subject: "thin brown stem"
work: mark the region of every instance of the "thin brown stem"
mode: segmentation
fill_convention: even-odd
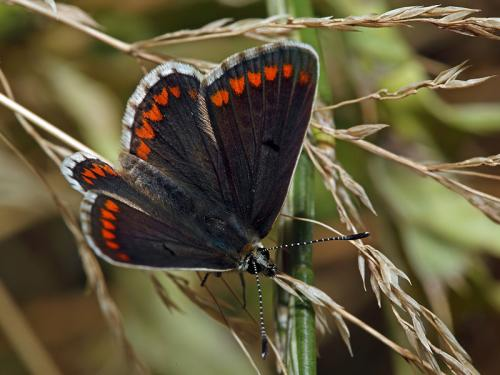
[[[127,54],[140,57],[142,59],[156,63],[162,63],[166,59],[154,53],[135,49],[132,45],[115,38],[96,29],[68,18],[60,16],[58,13],[54,13],[51,9],[42,5],[42,4],[27,0],[8,0],[10,3],[19,5],[34,12],[41,14],[56,21],[60,22],[80,31],[81,31],[90,36]]]
[[[62,131],[52,124],[32,112],[15,101],[0,93],[0,104],[20,115],[38,127],[59,140],[68,146],[76,150],[87,152],[94,155],[103,160],[106,160],[101,156],[96,153],[96,152],[70,136],[66,133]]]

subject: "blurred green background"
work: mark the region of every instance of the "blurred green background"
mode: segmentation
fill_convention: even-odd
[[[379,216],[360,208],[361,218],[373,236],[368,240],[410,275],[414,286],[404,288],[424,305],[432,308],[451,328],[483,374],[500,374],[498,355],[500,348],[500,228],[461,198],[435,183],[339,140],[336,154],[343,165],[365,188]],[[0,143],[0,279],[62,374],[120,374],[128,372],[123,356],[101,314],[95,296],[86,292],[86,282],[74,241],[43,185],[10,150]],[[0,63],[19,102],[113,161],[119,153],[120,119],[127,100],[143,73],[135,59],[64,25],[0,1]],[[500,74],[500,50],[498,42],[456,34],[424,24],[409,28],[387,29],[363,29],[359,32],[319,31],[334,102],[355,98],[383,88],[394,89],[432,76],[467,59],[471,66],[464,78]],[[362,123],[384,122],[393,125],[370,140],[383,147],[419,161],[454,161],[499,153],[500,131],[500,80],[495,78],[477,87],[456,91],[424,92],[402,100],[345,107],[335,113],[337,127],[344,128]],[[228,331],[186,300],[171,284],[165,284],[172,297],[177,299],[182,312],[170,313],[162,304],[145,273],[103,265],[109,287],[122,312],[128,337],[144,362],[156,374],[247,374],[255,373]],[[86,10],[111,35],[130,42],[185,28],[196,28],[222,17],[238,18],[267,17],[265,2],[249,0],[195,0],[171,1],[149,0],[83,0],[67,2]],[[356,250],[346,242],[319,245],[315,252],[316,285],[360,318],[395,340],[408,347],[387,306],[379,309],[372,291],[364,292],[357,268]],[[319,337],[318,374],[411,374],[412,369],[371,336],[351,326],[353,359],[336,332]],[[0,107],[0,128],[45,175],[61,196],[77,212],[80,196],[69,188],[57,170],[19,126],[12,113]],[[161,50],[170,55],[218,62],[231,53],[257,44],[252,40],[238,37],[170,46]],[[409,1],[315,0],[316,15],[340,17],[382,12],[392,8],[416,4]],[[0,329],[0,374],[27,374],[25,362]],[[317,177],[317,219],[343,230],[330,195]],[[483,10],[482,16],[500,16],[499,1],[442,1],[442,5],[472,6]],[[466,184],[500,197],[499,181],[464,177]],[[259,366],[266,374],[275,372],[274,363],[259,361],[257,336],[248,341]],[[272,284],[265,282],[267,321],[271,327]],[[234,305],[222,284],[213,278],[210,283],[221,298]],[[256,314],[254,280],[248,280],[250,311]],[[480,168],[476,171],[499,174],[495,168]],[[236,277],[229,278],[236,289],[240,286]],[[314,237],[329,235],[319,228]],[[434,3],[418,0],[418,5],[430,5]],[[8,312],[0,303],[0,315]]]

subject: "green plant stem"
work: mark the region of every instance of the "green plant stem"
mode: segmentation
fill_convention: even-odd
[[[316,345],[315,312],[310,302],[294,300],[294,320],[293,325],[296,350],[294,364],[298,374],[316,374],[316,360],[317,350]],[[314,172],[313,165],[304,152],[300,157],[294,176],[289,198],[291,203],[293,216],[314,218]],[[296,278],[309,284],[313,284],[314,276],[312,265],[312,245],[294,248],[284,257],[288,258],[284,264],[286,272]],[[312,240],[312,223],[301,221],[291,221],[285,235],[289,236],[284,239],[284,243]]]
[[[311,303],[294,300],[290,300],[290,295],[278,289],[277,294],[276,323],[278,339],[288,367],[291,373],[310,375],[316,374],[316,359],[317,355],[315,321],[315,313]],[[314,218],[314,167],[304,152],[299,159],[285,207],[286,212],[294,216]],[[314,282],[314,275],[312,267],[312,246],[302,246],[290,249],[287,253],[282,253],[280,257],[282,270],[296,278],[310,284]],[[312,224],[304,221],[285,220],[280,228],[280,239],[283,244],[312,239]],[[268,0],[268,10],[271,15],[283,12],[298,17],[306,17],[313,16],[312,3],[308,0],[298,0],[274,1]],[[320,55],[321,51],[316,30],[302,30],[297,34],[302,41],[311,45]],[[331,102],[331,92],[326,79],[319,82],[319,93],[324,101]],[[322,65],[319,76],[325,77]]]

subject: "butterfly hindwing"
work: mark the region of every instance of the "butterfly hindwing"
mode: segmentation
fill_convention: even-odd
[[[226,259],[235,259],[238,250],[242,248],[247,242],[247,237],[242,227],[238,226],[236,220],[230,219],[233,214],[227,211],[223,207],[207,203],[205,199],[196,199],[196,193],[170,176],[164,174],[150,164],[133,155],[126,154],[122,155],[122,162],[127,168],[127,173],[117,171],[105,162],[90,154],[78,152],[65,159],[61,167],[62,173],[75,189],[90,196],[97,194],[106,194],[114,199],[126,201],[128,206],[137,208],[142,216],[146,216],[161,224],[164,231],[163,236],[175,238],[179,244],[184,244],[185,248],[196,247],[215,254],[224,254]],[[124,232],[120,232],[116,238],[122,238],[128,235]],[[148,256],[149,249],[145,249],[144,256]],[[162,263],[162,268],[166,268],[168,263]],[[155,267],[152,262],[148,267]],[[85,217],[83,209],[81,218]],[[131,218],[138,217],[132,213]],[[103,242],[99,248],[103,249]],[[174,261],[173,268],[177,267]],[[136,264],[121,262],[125,264]],[[178,251],[183,254],[182,250]]]
[[[90,191],[85,194],[81,207],[81,218],[83,231],[87,241],[96,253],[107,261],[120,266],[144,268],[149,269],[183,269],[217,271],[227,271],[235,268],[237,264],[237,258],[228,257],[225,253],[206,247],[202,241],[195,236],[189,237],[184,234],[180,235],[176,223],[169,223],[158,219],[144,212],[130,203],[109,194]]]
[[[217,143],[224,170],[225,177],[231,189],[232,207],[239,216],[256,230],[261,238],[268,233],[282,206],[310,119],[318,75],[318,61],[316,53],[309,47],[303,44],[291,42],[283,42],[252,49],[227,59],[204,79],[201,86],[201,91],[204,98],[211,128]]]

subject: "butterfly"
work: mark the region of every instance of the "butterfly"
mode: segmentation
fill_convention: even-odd
[[[189,65],[177,62],[167,62],[150,71],[141,81],[129,99],[123,119],[122,146],[118,169],[90,154],[78,152],[63,160],[61,172],[73,188],[85,194],[80,208],[82,229],[87,242],[97,255],[113,265],[146,269],[192,270],[212,272],[239,271],[274,276],[277,270],[261,241],[268,234],[282,207],[309,123],[318,80],[318,56],[310,46],[298,42],[286,41],[253,48],[231,56],[206,75]]]
[[[247,271],[254,261],[259,272],[272,276],[276,269],[267,256],[255,256],[255,250],[262,247],[261,241],[269,232],[283,204],[309,122],[318,79],[318,59],[316,53],[309,45],[288,41],[264,45],[231,56],[205,76],[192,66],[176,62],[168,62],[158,66],[143,78],[128,102],[123,120],[121,168],[117,169],[92,155],[80,151],[65,159],[61,167],[62,173],[74,189],[84,194],[81,210],[82,229],[88,244],[103,259],[115,265],[148,269],[176,269],[218,272],[234,270]]]

